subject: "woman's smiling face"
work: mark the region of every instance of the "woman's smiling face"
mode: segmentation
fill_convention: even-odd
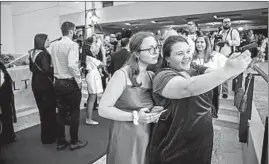
[[[190,69],[190,67],[192,59],[192,55],[190,50],[190,46],[185,42],[178,42],[174,44],[173,44],[171,48],[171,52],[169,57],[166,58],[166,59],[168,62],[170,67],[175,69],[179,71],[184,70],[186,71]]]
[[[197,50],[200,52],[200,51],[204,51],[206,48],[206,43],[204,38],[202,37],[198,37],[200,38],[197,38],[195,45]]]

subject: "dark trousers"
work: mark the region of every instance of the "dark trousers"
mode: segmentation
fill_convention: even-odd
[[[219,98],[220,90],[220,86],[217,87],[213,89],[212,106],[213,104],[212,109],[212,115],[216,117],[217,117],[219,109]]]
[[[2,126],[2,132],[0,134],[0,146],[12,142],[16,139],[16,136],[14,131],[12,115],[12,110],[11,103],[9,102],[7,102],[3,104],[0,104],[0,106],[2,110],[2,115],[0,115],[0,119]]]
[[[103,77],[101,77],[103,89],[105,90],[106,86],[106,80],[108,77],[107,71],[106,73],[104,70],[104,68],[102,71]]]
[[[55,84],[55,92],[57,105],[58,109],[57,122],[57,140],[61,140],[65,139],[65,125],[69,125],[70,127],[70,132],[71,144],[77,143],[78,139],[78,134],[79,124],[80,112],[81,92],[75,80],[62,80],[56,79]]]
[[[53,88],[46,90],[33,90],[34,95],[38,108],[40,117],[41,125],[41,139],[42,143],[51,143],[55,141],[56,139],[56,107],[55,94]]]

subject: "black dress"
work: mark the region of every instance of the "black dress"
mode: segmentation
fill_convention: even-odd
[[[169,69],[164,69],[157,73],[153,81],[153,97],[157,105],[164,106],[168,111],[162,114],[157,124],[154,125],[152,133],[151,141],[149,145],[150,159],[150,164],[211,164],[211,159],[213,144],[213,132],[211,108],[212,108],[212,91],[195,96],[179,99],[168,99],[161,96],[162,91],[167,83],[175,76],[183,76],[175,70]],[[192,69],[187,73],[191,76],[195,76],[204,73],[206,68],[200,66]]]
[[[16,136],[14,132],[13,123],[16,123],[17,121],[15,107],[14,100],[14,96],[12,88],[12,81],[11,77],[7,71],[4,65],[0,61],[0,69],[4,74],[4,82],[0,87],[0,107],[2,112],[0,112],[0,119],[2,128],[0,134],[0,146],[4,144],[9,143],[16,140]]]
[[[33,74],[32,77],[32,89],[37,105],[39,112],[41,124],[41,140],[43,144],[48,144],[53,143],[56,139],[56,102],[54,90],[52,80],[53,82],[53,69],[51,66],[51,57],[48,53],[47,51],[43,51],[36,55],[35,61],[33,61],[31,57],[29,58],[30,62],[30,69]]]

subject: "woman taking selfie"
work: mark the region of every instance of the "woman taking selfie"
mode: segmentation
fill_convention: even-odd
[[[227,61],[224,67],[219,69],[215,70],[202,66],[192,64],[192,55],[187,40],[181,36],[171,36],[166,39],[163,48],[163,68],[158,72],[156,74],[153,81],[153,96],[157,105],[164,106],[167,110],[160,117],[158,122],[154,128],[152,133],[151,142],[149,147],[150,155],[150,164],[177,164],[181,163],[186,164],[210,164],[213,145],[213,132],[211,108],[212,108],[212,89],[221,84],[225,81],[239,74],[245,70],[251,61],[249,50],[241,54],[233,54]]]

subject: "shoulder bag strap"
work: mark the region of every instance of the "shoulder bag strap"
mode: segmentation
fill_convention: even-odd
[[[45,73],[37,64],[35,61],[34,62],[31,56],[30,55],[31,59],[36,66],[39,70],[40,72]],[[49,81],[53,84],[54,84],[53,80],[49,77],[47,77]]]
[[[244,94],[244,96],[246,96],[248,92],[249,88],[252,78],[252,74],[250,73],[248,77],[249,80],[248,83],[246,90]]]
[[[232,41],[232,38],[233,34],[232,34],[234,29],[232,27],[230,33],[231,39]],[[235,51],[235,46],[231,46],[232,52],[233,54]]]

